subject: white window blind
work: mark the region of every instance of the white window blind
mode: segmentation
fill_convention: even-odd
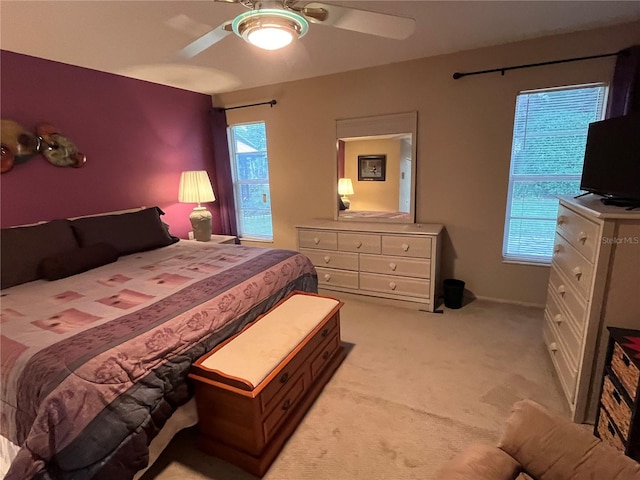
[[[517,97],[516,104],[503,249],[503,260],[539,263],[549,263],[552,255],[559,195],[576,195],[580,193],[580,183],[589,122],[600,121],[603,117],[607,87],[600,84],[522,92]]]

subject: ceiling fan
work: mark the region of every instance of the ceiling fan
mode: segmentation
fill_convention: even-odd
[[[222,24],[200,37],[181,50],[180,57],[191,58],[233,33],[250,43],[263,49],[272,50],[278,49],[305,35],[309,28],[309,23],[323,25],[400,40],[405,39],[413,34],[415,27],[415,20],[411,18],[315,2],[302,4],[297,0],[214,0],[215,2],[236,3],[243,5],[249,10]]]

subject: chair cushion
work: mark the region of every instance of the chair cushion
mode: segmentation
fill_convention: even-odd
[[[640,464],[598,439],[582,426],[573,423],[557,415],[552,414],[539,404],[527,399],[514,404],[511,415],[507,420],[505,429],[498,446],[518,461],[525,472],[538,480],[640,480]]]
[[[516,480],[520,471],[520,466],[515,460],[497,447],[480,444],[474,444],[457,455],[440,469],[434,478],[437,480]]]

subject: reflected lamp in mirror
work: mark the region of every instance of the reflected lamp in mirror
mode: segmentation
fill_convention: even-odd
[[[182,171],[179,188],[179,202],[184,203],[197,203],[190,215],[190,220],[192,227],[195,241],[210,241],[212,232],[212,215],[205,207],[201,206],[201,203],[216,201],[208,174],[205,170],[199,171]]]
[[[353,195],[354,193],[353,186],[352,182],[350,178],[340,178],[338,182],[338,192],[341,197],[342,202],[347,210],[350,206],[350,200],[348,199],[348,195]]]

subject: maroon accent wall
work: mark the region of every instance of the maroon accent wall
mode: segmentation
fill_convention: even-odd
[[[159,206],[167,213],[162,219],[170,224],[172,234],[185,238],[191,228],[188,216],[194,205],[177,203],[180,173],[184,170],[208,170],[215,188],[213,152],[209,114],[211,103],[210,96],[155,84],[6,51],[0,51],[1,118],[14,120],[30,130],[40,123],[52,123],[87,156],[87,163],[83,168],[55,167],[39,154],[0,176],[0,222],[2,227],[142,206]],[[215,202],[204,205],[212,211],[214,220],[213,231],[218,232],[220,227],[217,206]]]

